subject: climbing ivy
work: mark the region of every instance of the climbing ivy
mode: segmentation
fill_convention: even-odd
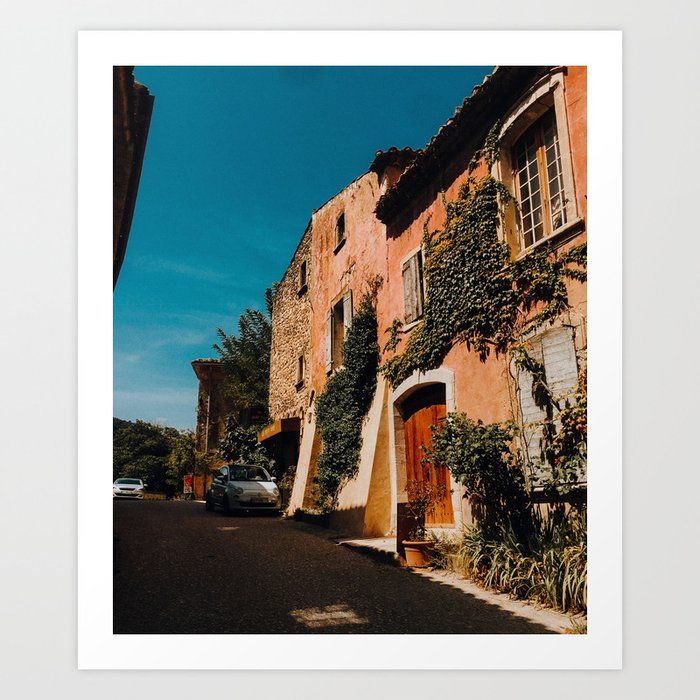
[[[426,296],[423,322],[413,330],[402,352],[388,359],[380,369],[394,388],[417,370],[424,371],[438,367],[455,344],[463,343],[484,362],[492,351],[498,354],[507,354],[522,336],[557,318],[568,306],[566,279],[585,280],[586,244],[577,246],[562,254],[556,254],[546,243],[519,260],[511,261],[507,243],[499,239],[498,233],[504,206],[513,200],[506,187],[490,173],[495,151],[492,130],[481,152],[490,172],[478,180],[471,176],[478,158],[470,166],[470,174],[455,201],[446,203],[446,222],[442,230],[430,232],[425,225],[423,238]],[[396,322],[386,330],[390,337],[385,350],[397,349],[398,326]]]
[[[423,234],[424,266],[426,294],[423,322],[413,329],[401,352],[388,359],[379,369],[394,388],[416,371],[426,371],[439,367],[452,347],[461,342],[484,362],[490,354],[505,355],[533,375],[532,392],[536,404],[546,409],[547,419],[543,425],[542,462],[561,466],[560,471],[570,478],[573,468],[585,460],[585,433],[581,441],[581,418],[585,416],[585,384],[579,384],[573,403],[568,399],[563,407],[559,398],[554,396],[547,385],[543,365],[530,355],[527,337],[544,326],[552,323],[569,307],[567,280],[586,281],[586,245],[578,245],[561,254],[545,243],[518,260],[512,260],[507,243],[499,238],[504,209],[514,199],[506,187],[490,173],[498,155],[498,125],[494,125],[469,165],[468,177],[454,201],[445,203],[446,217],[444,228],[430,232],[427,222]],[[400,344],[401,324],[397,318],[386,331],[389,337],[384,352],[396,351]],[[558,430],[553,419],[555,410],[568,412],[556,417],[560,426],[579,426],[568,433]],[[473,176],[480,162],[485,164],[487,174],[478,179]],[[558,453],[567,449],[569,455],[563,460]]]
[[[318,508],[329,512],[336,506],[338,493],[342,485],[357,474],[362,442],[361,430],[364,419],[370,407],[376,389],[379,352],[376,311],[374,307],[378,287],[381,282],[378,278],[370,284],[370,289],[361,299],[343,344],[343,366],[329,378],[323,391],[316,400],[316,421],[323,447],[317,461]]]

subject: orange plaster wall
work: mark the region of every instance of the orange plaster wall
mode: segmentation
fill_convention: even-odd
[[[310,281],[310,290],[313,306],[311,335],[312,355],[312,387],[318,395],[323,389],[327,377],[325,367],[326,313],[331,307],[349,288],[353,292],[353,309],[356,310],[362,295],[367,290],[367,280],[379,275],[386,279],[385,228],[376,218],[374,211],[380,192],[376,173],[369,172],[360,177],[313,214],[312,219],[312,261],[313,277]],[[344,210],[345,216],[346,242],[335,254],[335,228],[338,217]],[[379,304],[383,303],[381,290]]]
[[[414,211],[408,212],[403,226],[391,227],[391,235],[387,235],[387,275],[384,292],[388,291],[384,304],[377,310],[381,345],[387,340],[382,331],[397,317],[403,318],[403,295],[401,269],[402,261],[420,246],[426,221],[430,230],[442,228],[445,221],[445,210],[440,189],[444,188],[446,202],[452,201],[457,197],[460,186],[466,181],[469,154],[459,153],[446,170],[459,173],[450,183],[435,184],[432,192],[425,201],[416,203]],[[470,417],[487,421],[505,420],[513,417],[512,394],[509,388],[510,382],[507,358],[491,356],[486,362],[481,362],[476,354],[468,352],[464,345],[457,345],[446,356],[443,365],[455,372],[455,397],[457,410],[466,412]],[[568,67],[565,77],[565,97],[578,213],[585,221],[587,210],[587,196],[586,67]],[[586,285],[575,282],[568,282],[570,302],[574,310],[584,317],[586,313]],[[585,241],[588,234],[585,229],[576,238],[568,243],[567,248]],[[478,179],[486,173],[483,162],[473,175]],[[390,354],[384,354],[382,360],[387,360]],[[405,337],[398,350],[404,347]]]
[[[510,403],[507,378],[507,366],[501,359],[489,358],[485,363],[480,361],[476,354],[467,352],[465,345],[456,345],[447,355],[442,366],[451,369],[455,375],[455,401],[457,410],[465,412],[471,417],[490,422],[507,419],[510,415]],[[436,193],[427,206],[418,205],[410,218],[413,220],[400,232],[387,236],[387,267],[386,302],[378,312],[378,320],[382,347],[387,340],[383,333],[395,317],[403,318],[404,310],[402,272],[402,262],[421,245],[425,222],[431,231],[442,227],[445,222],[445,209],[441,195],[436,187]],[[457,198],[460,187],[466,181],[469,158],[461,153],[462,171],[445,190],[445,200],[449,202]],[[478,178],[485,174],[485,166],[481,165],[473,175]],[[407,336],[397,350],[402,351]],[[387,360],[391,353],[386,353],[381,360]]]
[[[587,68],[583,66],[573,66],[567,68],[564,80],[565,98],[572,164],[576,191],[577,208],[580,216],[585,219],[587,214],[587,72]]]

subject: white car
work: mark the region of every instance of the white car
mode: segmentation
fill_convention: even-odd
[[[144,499],[145,486],[144,482],[138,478],[118,478],[113,484],[113,498]]]
[[[262,467],[254,465],[240,464],[236,464],[221,467],[216,474],[205,498],[206,510],[211,511],[218,505],[227,514],[235,511],[254,510],[279,511],[282,505],[280,492],[275,479]]]

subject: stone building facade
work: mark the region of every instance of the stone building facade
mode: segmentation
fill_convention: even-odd
[[[311,304],[309,290],[309,281],[313,275],[311,252],[312,232],[309,224],[282,279],[277,287],[273,303],[269,401],[270,415],[279,418],[303,417],[307,407],[310,382],[308,374],[311,340],[310,336]]]
[[[312,277],[312,226],[310,221],[276,290],[273,302],[269,397],[270,424],[260,431],[258,438],[275,460],[278,473],[282,474],[295,469],[298,459],[300,442],[304,427],[304,418],[309,405],[310,382],[309,371],[311,355],[311,295],[309,291],[309,282]]]

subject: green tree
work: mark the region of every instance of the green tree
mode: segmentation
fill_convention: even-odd
[[[224,459],[231,463],[239,462],[259,465],[274,473],[275,461],[270,458],[265,449],[257,440],[257,430],[255,426],[241,426],[234,415],[227,416],[225,434],[219,445],[219,452]]]
[[[272,327],[271,322],[272,304],[277,287],[276,283],[265,292],[266,313],[249,308],[239,317],[237,334],[228,334],[220,328],[216,328],[219,342],[213,346],[220,356],[226,375],[224,391],[234,407],[238,422],[245,426],[265,423],[268,418],[269,374]]]
[[[197,455],[195,449],[194,433],[191,431],[182,431],[171,440],[171,448],[167,462],[167,472],[166,479],[167,485],[171,490],[178,491],[182,491],[182,480],[184,475],[190,473],[194,474],[197,466]]]
[[[165,488],[168,469],[168,459],[171,451],[173,439],[179,435],[177,429],[155,425],[141,420],[134,422],[113,418],[113,478],[126,477],[142,478],[147,484],[150,490],[161,491]]]

